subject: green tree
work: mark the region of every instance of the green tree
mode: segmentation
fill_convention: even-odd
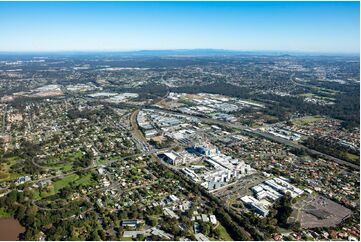
[[[292,199],[290,195],[289,194],[285,194],[284,196],[280,198],[276,205],[277,213],[276,217],[278,222],[279,227],[280,226],[287,227],[287,221],[292,212],[292,208],[291,205]]]
[[[145,238],[143,234],[137,234],[137,238],[136,236],[137,240],[138,241],[143,241]]]

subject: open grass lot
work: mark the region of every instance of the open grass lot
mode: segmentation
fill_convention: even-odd
[[[88,174],[84,176],[83,176],[77,180],[75,182],[76,185],[88,186],[93,184],[93,182],[91,178],[92,178],[91,174],[90,173]]]
[[[226,229],[220,224],[219,224],[217,228],[219,229],[220,235],[220,240],[225,241],[233,241],[233,240],[230,236]]]
[[[332,89],[325,88],[317,86],[310,84],[306,81],[296,81],[295,83],[300,86],[306,87],[316,91],[320,93],[322,93],[326,95],[335,95],[340,92],[339,91]]]
[[[73,163],[83,158],[83,155],[81,151],[77,151],[77,152],[70,153],[65,155],[61,155],[57,157],[53,157],[48,159],[44,162],[38,163],[39,165],[44,167],[45,168],[55,170],[61,170],[65,172],[70,171],[73,167]]]
[[[71,163],[67,162],[60,163],[59,161],[59,163],[55,163],[47,164],[44,166],[43,167],[47,169],[56,170],[60,170],[64,172],[70,171],[73,167]]]
[[[304,93],[299,96],[308,97],[312,97],[316,95],[312,93]]]
[[[262,115],[262,117],[265,121],[265,122],[269,123],[273,123],[278,121],[278,118],[274,116],[268,115]]]
[[[0,178],[0,182],[11,181],[15,180],[21,176],[23,175],[16,173],[4,173],[0,172],[0,177],[3,177],[1,178]]]
[[[120,155],[114,155],[116,156],[112,156],[106,159],[102,159],[104,158],[96,160],[95,163],[98,165],[105,165],[110,162],[113,162],[118,160],[122,160],[124,157]]]
[[[57,181],[53,183],[54,190],[54,194],[55,193],[59,192],[59,190],[67,186],[72,182],[75,182],[79,177],[78,175],[74,174],[67,176],[62,179]]]
[[[241,101],[245,101],[253,104],[262,105],[264,106],[266,104],[262,102],[257,100],[245,99],[240,99]]]
[[[305,117],[297,118],[292,120],[292,123],[297,126],[303,125],[307,125],[317,121],[319,121],[323,119],[321,116],[303,116]]]
[[[72,182],[74,182],[79,179],[79,176],[75,174],[71,174],[73,175],[66,176],[63,178],[54,182],[50,185],[47,187],[46,191],[39,192],[38,190],[34,191],[33,195],[34,197],[34,199],[38,200],[55,194],[59,192],[60,190],[61,189],[67,186]]]
[[[72,170],[73,166],[71,164],[67,164],[62,167],[62,171],[66,172]]]
[[[39,190],[33,190],[32,195],[34,200],[40,200],[42,198],[40,194]]]
[[[345,157],[349,160],[356,164],[359,163],[360,159],[360,157],[354,154],[348,152],[344,152]]]
[[[2,162],[0,164],[0,182],[8,181],[17,179],[22,174],[19,174],[13,171],[11,171],[11,166],[15,165],[20,158],[16,156],[12,156],[14,157],[3,158]]]
[[[320,91],[318,92],[322,94],[322,95],[317,95],[313,93],[306,93],[300,94],[300,96],[305,97],[315,98],[320,99],[331,101],[335,101],[335,98],[332,97],[337,93],[329,92]],[[325,96],[321,96],[323,95],[327,95]]]
[[[330,89],[317,87],[316,89],[319,90],[317,91],[326,95],[330,95],[332,96],[337,94],[338,93],[340,92],[332,89]]]
[[[53,195],[56,194],[63,188],[70,185],[70,183],[74,182],[74,183],[77,187],[78,185],[85,186],[94,185],[94,180],[93,182],[91,173],[88,173],[81,176],[74,174],[69,175],[62,178],[54,182],[45,189],[40,192],[36,189],[34,189],[33,194],[33,196],[35,200],[39,200]]]
[[[105,159],[98,159],[97,161],[96,159],[96,164],[99,165],[104,165],[109,161]]]
[[[132,238],[130,237],[123,237],[119,240],[124,241],[132,241]]]

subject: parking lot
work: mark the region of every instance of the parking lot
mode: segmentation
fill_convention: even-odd
[[[306,228],[325,227],[334,226],[338,224],[343,220],[351,215],[352,211],[345,207],[329,199],[317,194],[318,195],[309,195],[307,198],[297,202],[293,208],[293,212],[290,218],[290,222],[299,221],[301,225],[301,227]]]

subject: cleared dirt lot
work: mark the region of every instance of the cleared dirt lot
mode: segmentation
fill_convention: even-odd
[[[293,212],[290,218],[290,222],[299,221],[301,225],[301,227],[306,228],[325,227],[334,226],[338,224],[343,220],[348,217],[352,214],[351,210],[333,201],[322,196],[317,194],[313,194],[302,200],[296,203],[293,208]]]
[[[241,205],[241,207],[243,207],[242,203],[240,199],[242,197],[249,194],[252,194],[250,188],[263,182],[263,181],[269,179],[257,173],[241,178],[240,180],[233,184],[229,186],[227,186],[212,193],[216,196],[224,201],[227,207],[229,207],[235,204]],[[239,211],[240,211],[240,208],[233,208]]]

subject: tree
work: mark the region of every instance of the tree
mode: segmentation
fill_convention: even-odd
[[[213,230],[212,232],[214,237],[218,239],[220,239],[221,231],[220,233],[220,228],[218,227],[214,229]]]
[[[69,196],[72,191],[73,190],[69,187],[63,187],[65,188],[61,188],[60,191],[60,196],[63,198],[65,198]]]
[[[202,223],[200,224],[202,233],[206,235],[209,235],[211,228],[209,224],[207,223]]]
[[[24,235],[24,239],[28,241],[34,240],[38,240],[35,238],[35,232],[33,228],[29,227],[29,229],[28,227]]]
[[[148,216],[147,218],[149,225],[153,227],[157,225],[158,223],[158,219],[157,218],[152,216]]]
[[[17,200],[17,192],[14,190],[13,190],[8,194],[7,199],[6,201],[8,205],[10,205],[14,204]]]
[[[301,225],[299,221],[297,221],[293,223],[290,225],[290,228],[293,230],[299,230],[301,227]]]
[[[23,206],[19,206],[18,210],[16,212],[15,217],[20,221],[24,218],[25,214],[25,207]]]
[[[100,229],[99,231],[98,229],[98,233],[102,241],[103,239],[103,241],[106,240],[106,235],[104,231],[105,230]]]
[[[138,241],[143,241],[145,238],[143,234],[137,234],[137,238],[136,236],[137,240]]]
[[[95,241],[99,241],[100,239],[99,234],[98,236],[98,231],[95,229],[93,229],[88,238],[88,240]]]
[[[287,227],[287,221],[292,212],[291,202],[292,200],[291,196],[288,193],[279,199],[279,200],[276,205],[277,212],[276,216],[278,223],[278,225],[283,227]]]

